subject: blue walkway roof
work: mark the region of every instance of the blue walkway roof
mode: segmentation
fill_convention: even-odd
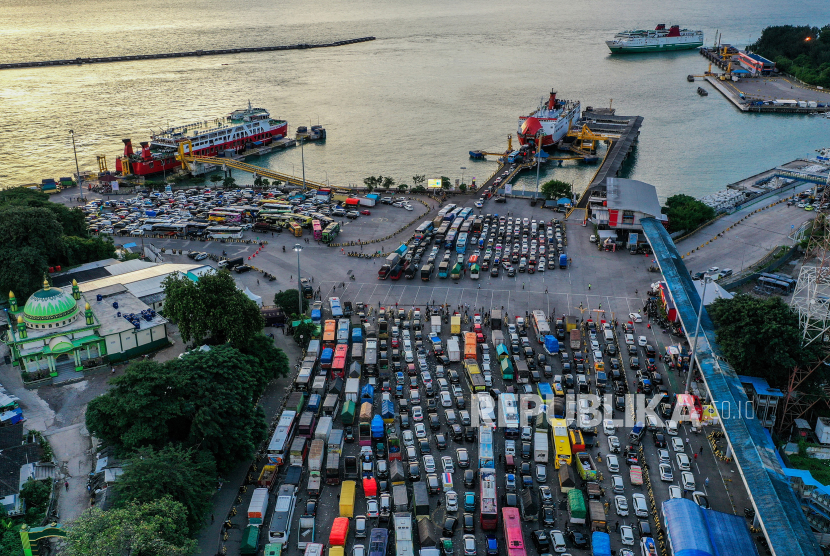
[[[801,509],[799,502],[780,466],[772,443],[757,420],[748,420],[734,408],[747,407],[748,400],[736,372],[723,358],[715,341],[715,328],[704,308],[701,320],[701,334],[698,340],[696,357],[707,387],[719,412],[724,430],[734,453],[734,458],[752,500],[758,517],[765,532],[773,554],[791,556],[820,556],[822,552]],[[643,218],[641,223],[675,304],[684,329],[692,332],[695,328],[700,298],[692,282],[690,275],[665,227],[654,218]]]

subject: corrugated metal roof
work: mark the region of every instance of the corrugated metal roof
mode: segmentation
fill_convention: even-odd
[[[606,181],[606,197],[607,207],[611,209],[638,211],[659,218],[662,213],[655,186],[640,181],[620,178],[609,177]]]
[[[133,260],[122,262],[116,264],[108,265],[106,268],[110,275],[122,275],[131,272],[159,265],[155,263],[138,259],[133,259]]]
[[[721,418],[722,425],[734,452],[735,460],[773,553],[782,556],[820,556],[822,552],[801,509],[800,504],[776,457],[775,447],[757,420],[748,420],[734,412],[719,411],[720,416],[731,414],[731,418]],[[654,218],[641,219],[644,232],[652,248],[685,329],[694,331],[700,299],[689,273],[664,226]],[[701,334],[698,340],[696,357],[706,384],[716,406],[746,407],[749,401],[734,369],[725,361],[715,341],[715,328],[705,309],[701,318]]]
[[[174,272],[178,272],[187,273],[203,266],[194,264],[160,264],[118,275],[103,278],[79,284],[81,291],[86,292],[117,284],[121,284],[128,285],[134,282],[167,275]]]
[[[776,388],[771,388],[765,379],[758,377],[753,377],[742,375],[737,375],[742,384],[751,384],[753,387],[756,393],[763,395],[775,397],[783,397],[784,395],[782,391]]]

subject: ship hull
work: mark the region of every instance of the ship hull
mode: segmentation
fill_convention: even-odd
[[[699,48],[703,46],[703,42],[676,43],[660,44],[630,45],[619,44],[614,41],[606,41],[606,43],[612,53],[618,54],[641,53],[663,52],[668,51],[689,50]]]

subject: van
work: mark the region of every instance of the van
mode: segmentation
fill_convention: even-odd
[[[441,473],[442,488],[445,493],[454,490],[454,486],[452,473]]]
[[[439,480],[437,475],[433,473],[427,475],[426,479],[427,481],[427,487],[430,494],[436,494],[440,492],[440,487]]]
[[[614,334],[612,330],[605,329],[604,334],[604,339],[606,343],[613,343],[614,341]]]
[[[660,427],[659,426],[659,422],[656,416],[648,414],[650,415],[646,415],[646,427],[648,431],[653,432],[657,431]]]

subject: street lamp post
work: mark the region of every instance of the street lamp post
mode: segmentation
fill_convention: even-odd
[[[300,138],[301,148],[301,153],[302,173],[303,191],[305,191],[305,179],[304,158],[304,142],[302,137]]]
[[[303,300],[302,291],[300,273],[300,253],[302,250],[301,244],[295,244],[294,250],[297,254],[298,271],[298,302],[299,300],[298,310],[300,315],[304,315],[304,311],[302,309],[302,298]]]
[[[460,167],[461,171],[462,171],[461,176],[461,183],[464,184],[464,170],[466,170],[466,167]]]
[[[693,375],[694,363],[696,359],[696,349],[698,341],[698,336],[704,305],[706,286],[711,280],[711,277],[706,273],[703,278],[703,290],[701,296],[701,302],[699,308],[697,320],[693,341],[690,364],[685,387],[685,393],[689,395],[691,382]]]
[[[80,198],[83,202],[83,197],[82,180],[79,168],[74,134],[74,130],[69,130],[72,139],[74,158],[75,158],[78,183],[80,195]]]
[[[540,164],[541,156],[540,157],[541,152],[542,136],[541,131],[537,133],[537,151],[536,149],[537,166],[536,183],[534,196],[534,200],[538,199],[539,181]]]

